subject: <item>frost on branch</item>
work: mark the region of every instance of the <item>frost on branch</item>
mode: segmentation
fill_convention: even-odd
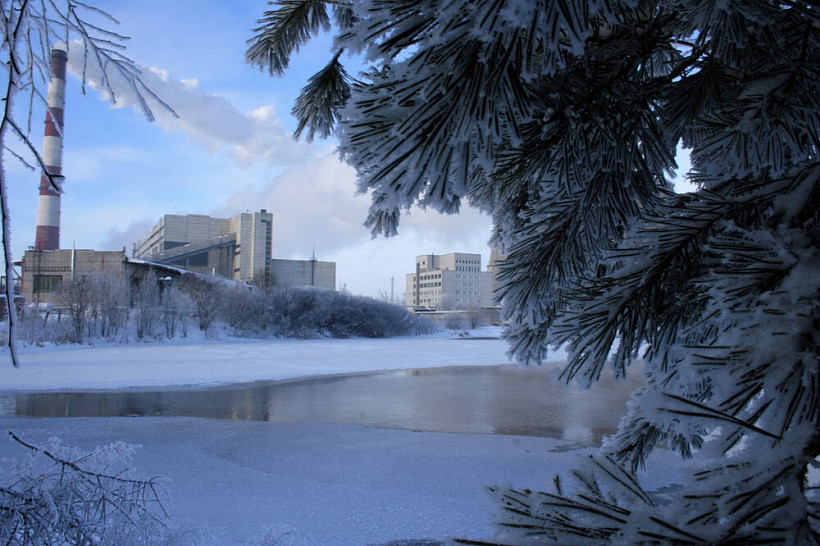
[[[621,427],[597,457],[551,494],[494,489],[504,512],[500,521],[506,543],[551,538],[563,543],[597,540],[692,542],[818,542],[816,506],[807,497],[806,470],[820,454],[820,251],[820,71],[820,15],[815,4],[806,1],[726,0],[503,1],[371,0],[352,3],[350,26],[340,29],[335,46],[363,54],[366,70],[351,86],[349,101],[339,108],[337,133],[343,158],[357,169],[360,190],[373,196],[367,226],[376,233],[395,234],[401,211],[418,204],[453,213],[463,199],[494,216],[494,242],[503,245],[507,258],[500,266],[499,281],[511,355],[526,365],[544,361],[551,346],[564,345],[571,356],[562,378],[590,384],[608,367],[623,376],[635,360],[643,359],[647,386],[635,393]],[[659,446],[701,465],[668,499],[668,509],[641,494],[635,478]],[[696,193],[674,194],[675,153],[680,145],[690,151]]]
[[[133,447],[119,442],[88,452],[66,446],[54,438],[41,445],[31,444],[9,431],[8,437],[26,451],[25,457],[13,465],[0,484],[0,540],[7,544],[158,544],[168,537],[165,512],[162,501],[164,494],[156,478],[145,480],[132,478],[129,468]]]

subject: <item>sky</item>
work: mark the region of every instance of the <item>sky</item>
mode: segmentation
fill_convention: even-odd
[[[414,256],[427,253],[480,252],[486,268],[491,223],[489,217],[465,207],[459,215],[441,215],[432,211],[413,210],[403,218],[397,238],[373,237],[364,225],[370,197],[356,194],[355,172],[336,157],[334,140],[296,141],[291,136],[297,122],[289,113],[301,87],[330,59],[330,37],[323,36],[302,48],[285,77],[275,78],[243,62],[246,43],[267,6],[265,1],[107,0],[93,3],[120,21],[114,30],[129,37],[126,54],[142,68],[144,81],[179,114],[178,120],[159,107],[153,109],[157,120],[149,123],[126,94],[115,95],[116,106],[94,87],[93,73],[84,95],[78,76],[82,51],[80,44],[70,44],[65,113],[63,162],[64,192],[61,201],[61,248],[127,249],[165,214],[208,214],[219,218],[266,209],[274,215],[273,257],[336,261],[337,286],[356,294],[372,296],[390,295],[393,277],[395,298],[403,298],[406,274],[414,271]],[[9,157],[5,164],[9,180],[13,254],[17,259],[34,242],[39,176]],[[38,147],[42,141],[42,108],[33,112],[33,141]]]
[[[482,254],[482,266],[487,267],[491,218],[465,206],[457,216],[415,209],[404,215],[396,238],[372,237],[364,225],[370,197],[356,194],[355,172],[336,157],[334,140],[296,141],[291,136],[297,122],[289,113],[301,87],[331,56],[329,36],[321,36],[300,50],[285,77],[273,77],[244,63],[246,43],[267,6],[266,1],[102,0],[94,3],[117,19],[116,31],[130,38],[126,54],[142,68],[144,82],[180,115],[177,119],[160,107],[154,107],[155,121],[149,124],[126,93],[115,95],[116,105],[94,87],[94,74],[83,91],[80,78],[81,45],[71,43],[66,98],[63,159],[64,191],[61,202],[61,247],[128,251],[165,214],[206,214],[221,218],[266,209],[274,214],[273,257],[289,259],[316,259],[336,262],[337,286],[357,295],[403,297],[406,274],[413,271],[415,255],[431,253],[468,252]],[[13,255],[17,258],[34,243],[39,175],[13,160],[5,161],[9,181]],[[39,128],[44,115],[41,107],[33,112],[33,142],[39,146],[42,138]]]

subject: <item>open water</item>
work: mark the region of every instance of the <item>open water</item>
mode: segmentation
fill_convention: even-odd
[[[555,370],[502,365],[416,369],[239,384],[210,388],[28,393],[0,393],[0,414],[40,417],[178,416],[287,422],[336,423],[411,430],[541,436],[569,440],[583,446],[599,445],[604,434],[613,432],[626,409],[626,402],[631,392],[641,384],[641,373],[632,373],[627,380],[618,381],[605,377],[590,389],[555,381]]]

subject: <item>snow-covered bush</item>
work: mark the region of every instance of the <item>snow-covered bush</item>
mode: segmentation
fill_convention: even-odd
[[[180,280],[178,285],[180,290],[189,297],[193,305],[192,307],[193,315],[200,330],[206,332],[217,318],[220,310],[220,297],[222,293],[227,290],[226,285],[219,285],[195,275],[184,275]]]
[[[221,315],[228,327],[237,334],[250,337],[261,336],[271,327],[272,319],[269,315],[269,295],[258,288],[247,286],[238,286],[231,288],[226,288],[221,294]]]
[[[284,337],[311,338],[324,336],[341,338],[352,337],[388,337],[400,335],[412,335],[431,332],[436,328],[429,321],[416,317],[403,307],[371,298],[351,295],[329,290],[306,287],[294,287],[264,292],[257,290],[235,290],[224,292],[223,306],[227,321],[238,335],[258,336],[273,335]]]
[[[34,445],[9,432],[9,438],[26,451],[20,461],[4,461],[4,469],[0,475],[0,540],[5,544],[33,545],[60,544],[82,545],[97,544],[161,544],[169,536],[163,504],[164,494],[156,478],[145,480],[133,477],[130,465],[133,447],[119,442],[88,452],[64,445],[54,438],[41,445]]]
[[[820,455],[820,165],[820,18],[816,3],[803,0],[533,0],[400,0],[340,3],[279,0],[263,15],[246,55],[250,62],[279,75],[287,68],[292,53],[314,34],[337,25],[334,58],[307,83],[294,108],[301,132],[322,137],[337,133],[343,158],[357,170],[360,191],[373,197],[367,224],[377,234],[396,234],[401,212],[416,204],[456,213],[463,199],[493,215],[495,239],[506,251],[498,277],[512,355],[525,364],[543,362],[550,347],[564,344],[571,356],[562,378],[593,383],[607,364],[622,376],[635,359],[645,358],[646,386],[635,394],[618,432],[591,465],[584,465],[550,494],[495,489],[504,510],[500,524],[509,543],[554,539],[562,543],[614,540],[671,543],[818,543],[817,505],[806,502],[806,468]],[[703,469],[690,475],[668,509],[647,498],[634,476],[658,445],[698,459]],[[691,152],[693,193],[675,194],[671,179],[679,146]],[[361,53],[367,70],[353,80],[342,66],[342,52]]]
[[[68,320],[59,320],[62,318],[58,313],[49,311],[39,312],[31,308],[24,308],[18,315],[18,326],[16,333],[23,342],[29,345],[40,346],[47,343],[71,343],[74,338],[74,332]],[[8,330],[3,330],[3,336],[8,334]]]
[[[129,304],[132,297],[136,298],[137,309],[142,309],[144,297],[138,289],[133,295],[129,282],[121,276],[106,274],[91,274],[79,276],[72,280],[62,283],[57,294],[58,305],[55,312],[49,309],[39,313],[44,325],[52,325],[51,330],[59,330],[65,314],[71,327],[71,334],[66,340],[76,343],[81,343],[86,339],[115,339],[122,334],[128,322],[129,314]],[[29,338],[40,329],[36,321],[31,319],[38,314],[33,309],[29,309],[20,326],[24,333],[23,339]],[[53,341],[62,340],[62,336],[58,336],[52,331],[51,336]],[[139,327],[144,328],[145,324],[141,323]],[[144,302],[149,303],[150,298]]]
[[[66,307],[43,311],[28,309],[21,316],[16,335],[31,345],[46,343],[77,343],[103,341],[126,341],[134,338],[145,341],[187,337],[189,324],[193,322],[205,333],[214,323],[223,324],[235,335],[245,337],[286,337],[305,338],[328,337],[384,337],[432,333],[438,328],[431,321],[417,317],[401,306],[371,298],[306,287],[264,291],[255,287],[209,279],[187,274],[172,282],[164,281],[151,272],[133,284],[126,280],[102,276],[83,277],[68,285],[62,297]]]
[[[156,337],[159,328],[162,313],[160,307],[160,290],[155,272],[151,271],[131,288],[131,303],[133,310],[137,339],[152,339]]]
[[[175,286],[169,286],[162,289],[160,308],[161,306],[161,321],[164,326],[165,337],[168,339],[174,339],[177,335],[177,330],[181,333],[182,337],[187,337],[189,319],[194,313],[194,303],[192,298]]]
[[[57,296],[59,302],[67,311],[73,331],[73,336],[72,341],[76,343],[82,343],[84,338],[87,324],[89,320],[89,313],[92,308],[92,295],[93,289],[92,282],[86,277],[79,277],[79,278],[62,283],[59,289]]]
[[[128,323],[130,298],[130,286],[129,281],[121,276],[109,274],[90,275],[92,290],[92,302],[93,314],[88,335],[93,337],[98,336],[103,339],[115,339],[122,334]]]

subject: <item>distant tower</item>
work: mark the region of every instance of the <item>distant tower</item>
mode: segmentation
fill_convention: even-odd
[[[52,74],[47,89],[47,104],[48,108],[46,112],[43,147],[41,156],[48,173],[54,176],[61,176],[62,168],[62,138],[65,95],[65,81],[67,53],[63,46],[57,44],[51,52],[51,68]],[[35,243],[35,250],[53,250],[59,248],[60,203],[60,194],[51,185],[45,173],[41,175]]]

